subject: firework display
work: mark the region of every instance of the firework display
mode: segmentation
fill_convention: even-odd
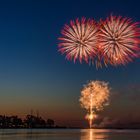
[[[84,60],[88,63],[95,63],[97,67],[102,67],[103,63],[105,66],[110,65],[116,66],[120,65],[124,65],[130,62],[135,58],[140,56],[140,31],[139,24],[138,22],[134,22],[129,18],[124,18],[120,16],[114,16],[110,15],[106,20],[102,20],[102,18],[96,25],[96,23],[93,19],[89,19],[83,18],[81,20],[77,19],[70,22],[70,25],[65,25],[61,33],[62,33],[62,37],[59,38],[60,41],[59,46],[59,51],[63,54],[65,54],[67,59],[70,60],[74,60],[74,62],[79,59],[80,63]]]
[[[140,34],[140,30],[138,27],[138,23],[133,23],[131,19],[127,18],[124,18],[120,16],[116,17],[117,16],[109,16],[105,21],[101,20],[100,21],[100,25],[99,44],[99,48],[101,53],[101,57],[102,57],[105,64],[118,65],[124,64],[122,65],[124,65],[133,60],[133,58],[138,57],[139,55],[139,47],[140,39],[139,41]]]
[[[90,128],[92,127],[92,122],[97,116],[97,112],[103,110],[105,106],[109,104],[108,99],[109,101],[110,88],[108,87],[108,83],[107,83],[103,81],[92,81],[90,82],[86,85],[84,87],[81,92],[81,96],[79,100],[82,107],[86,109],[88,113],[87,112],[86,118],[87,118],[89,122]]]
[[[89,63],[89,60],[94,58],[95,55],[96,57],[97,49],[98,33],[98,29],[96,24],[94,20],[93,19],[89,19],[83,18],[81,20],[77,19],[75,20],[77,21],[72,21],[71,20],[70,25],[65,25],[61,33],[62,33],[62,37],[59,38],[60,42],[59,46],[59,50],[62,54],[66,54],[66,58],[69,60],[74,60],[74,63],[77,59],[78,60],[81,62],[84,60],[85,61],[88,63]]]

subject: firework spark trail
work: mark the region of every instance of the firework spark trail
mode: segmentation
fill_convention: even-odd
[[[120,65],[124,65],[132,61],[133,61],[134,58],[139,57],[140,51],[139,45],[140,43],[140,32],[139,23],[136,22],[136,23],[132,21],[132,20],[128,18],[124,18],[120,16],[117,17],[112,15],[105,20],[100,20],[99,24],[100,24],[99,43],[99,49],[101,53],[100,53],[102,60],[103,61],[105,65],[110,64],[115,66]]]
[[[92,126],[92,120],[93,116],[92,105],[93,103],[92,98],[92,94],[89,96],[91,96],[90,99],[91,97],[90,102],[90,114],[89,118],[90,122],[90,129]]]
[[[94,58],[95,55],[96,57],[97,49],[98,33],[98,29],[96,23],[93,19],[90,19],[82,18],[80,21],[77,17],[76,21],[71,20],[70,25],[65,25],[61,33],[62,33],[62,37],[58,38],[60,41],[59,46],[59,50],[62,54],[66,54],[66,58],[69,60],[74,60],[74,62],[77,60],[79,60],[81,64],[83,60],[89,63],[89,60]]]
[[[109,104],[108,99],[109,101],[110,88],[108,87],[108,83],[101,81],[92,81],[90,82],[86,85],[84,87],[81,92],[81,96],[79,100],[82,107],[86,109],[88,113],[87,112],[86,119],[88,119],[90,128],[92,127],[92,123],[96,118],[98,113],[96,112],[103,110],[105,106]]]

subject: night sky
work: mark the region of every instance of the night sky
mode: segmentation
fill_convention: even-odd
[[[84,118],[85,113],[79,104],[80,91],[85,83],[91,80],[99,80],[109,82],[109,84],[112,89],[111,103],[101,115],[105,121],[111,120],[111,123],[124,122],[128,125],[134,122],[140,122],[140,73],[140,59],[135,59],[134,62],[124,66],[103,68],[98,70],[93,66],[89,66],[88,64],[76,62],[75,64],[71,61],[67,61],[64,55],[61,55],[58,51],[58,38],[61,34],[60,33],[65,23],[69,23],[69,20],[83,17],[92,18],[98,21],[101,17],[104,19],[112,13],[114,15],[119,15],[132,18],[134,22],[140,21],[140,9],[139,11],[140,2],[135,0],[77,0],[32,0],[4,0],[0,2],[0,114],[25,116],[23,115],[30,113],[31,108],[36,114],[37,109],[42,117],[55,119],[58,124],[77,126],[85,125]]]

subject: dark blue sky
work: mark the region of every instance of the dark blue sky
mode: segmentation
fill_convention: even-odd
[[[49,116],[61,120],[65,116],[75,113],[75,117],[71,118],[74,119],[83,118],[78,116],[80,108],[78,100],[82,86],[89,80],[101,80],[109,82],[111,87],[116,90],[127,86],[140,84],[140,60],[138,59],[126,66],[104,68],[97,70],[94,66],[90,66],[86,64],[73,63],[65,60],[65,57],[60,54],[57,49],[58,42],[57,38],[60,36],[60,32],[64,24],[75,18],[84,16],[88,18],[93,18],[98,21],[100,18],[104,18],[108,16],[112,13],[115,15],[120,15],[132,18],[135,21],[140,21],[140,14],[139,8],[140,2],[135,0],[120,0],[116,1],[112,0],[64,0],[11,0],[4,0],[0,2],[0,98],[1,114],[13,113],[22,115],[29,112],[31,108],[38,110],[45,116]],[[74,110],[71,113],[67,110]],[[62,110],[64,114],[59,114]]]

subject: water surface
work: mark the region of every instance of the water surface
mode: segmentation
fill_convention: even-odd
[[[56,129],[18,129],[0,129],[0,140],[140,140],[140,130],[118,130],[94,129]]]

